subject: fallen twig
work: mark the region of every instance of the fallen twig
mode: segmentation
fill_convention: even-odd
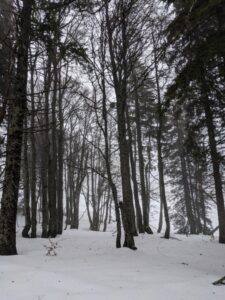
[[[225,276],[220,279],[214,282],[213,281],[213,285],[219,285],[217,286],[221,285],[225,285]]]

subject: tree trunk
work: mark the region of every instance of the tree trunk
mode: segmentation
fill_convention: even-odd
[[[105,152],[104,150],[105,158],[105,163],[109,186],[111,190],[112,194],[112,198],[114,203],[116,220],[117,227],[116,248],[121,248],[121,219],[118,200],[118,195],[116,186],[113,180],[111,169],[111,157],[110,153],[111,149],[111,132],[109,136],[109,128],[107,111],[106,100],[107,102],[106,93],[106,88],[105,83],[106,85],[105,76],[105,54],[106,48],[105,50],[105,45],[102,41],[101,46],[101,55],[102,61],[101,65],[102,69],[102,76],[101,80],[102,86],[102,116],[104,124],[103,127],[103,131],[105,146]],[[112,207],[111,203],[112,204],[111,200],[109,200],[109,225],[111,222],[112,217],[112,213],[111,209]],[[106,229],[106,224],[104,227],[105,231]]]
[[[50,50],[50,55],[52,55],[53,61],[53,91],[51,108],[52,112],[51,141],[50,145],[49,160],[48,186],[49,208],[49,216],[50,214],[49,223],[49,230],[48,235],[53,238],[56,237],[58,231],[57,229],[58,225],[57,202],[57,184],[56,186],[57,178],[57,144],[56,125],[57,127],[56,120],[56,105],[57,101],[58,83],[58,74],[56,56],[56,45],[53,45],[53,49]]]
[[[123,52],[121,64],[121,70],[118,74],[118,69],[116,63],[113,42],[113,33],[111,25],[111,21],[109,17],[109,10],[108,3],[109,2],[105,1],[106,19],[106,24],[108,36],[110,59],[111,57],[112,72],[117,102],[116,104],[117,110],[118,141],[119,145],[120,161],[120,168],[122,184],[122,193],[123,199],[122,212],[122,216],[125,233],[125,239],[124,246],[134,250],[136,249],[133,236],[136,230],[134,212],[132,191],[130,179],[129,152],[128,144],[126,138],[126,125],[125,110],[127,98],[127,78],[126,43],[126,27],[124,18],[122,18],[121,23],[123,39],[123,45],[120,47],[123,47]]]
[[[49,92],[51,84],[51,61],[49,53],[48,52],[47,64],[46,69],[44,87],[45,89],[45,101],[44,114],[44,118],[43,122],[45,130],[43,134],[43,144],[41,156],[41,176],[42,196],[42,238],[47,238],[48,236],[49,215],[48,206],[48,183],[49,161],[49,153],[50,149],[49,132]]]
[[[158,164],[159,176],[160,194],[161,203],[162,203],[164,209],[164,213],[166,225],[166,228],[164,237],[168,239],[170,236],[170,223],[168,209],[167,203],[165,190],[164,175],[164,169],[162,156],[161,143],[161,133],[160,135],[159,133],[157,142],[158,154]],[[159,131],[161,130],[159,129],[158,129]]]
[[[128,106],[126,106],[126,116],[127,126],[129,141],[128,140],[129,152],[130,158],[131,170],[133,185],[134,197],[135,201],[136,213],[137,224],[139,232],[139,233],[143,233],[145,232],[142,221],[142,214],[140,205],[139,200],[138,188],[137,179],[136,166],[133,153],[132,144],[133,144],[132,140],[132,136],[130,120],[128,109]]]
[[[157,91],[158,105],[158,120],[157,137],[157,141],[158,163],[159,180],[160,198],[160,216],[158,232],[160,232],[162,228],[162,209],[164,209],[164,213],[166,225],[166,228],[164,237],[168,239],[170,236],[170,222],[167,203],[165,188],[164,175],[164,166],[162,154],[162,141],[163,119],[163,115],[161,98],[160,87],[160,80],[159,76],[158,67],[156,48],[154,36],[154,34],[152,34],[153,38],[154,58],[155,75],[156,81]]]
[[[150,227],[149,224],[149,213],[147,199],[145,183],[145,178],[144,169],[145,171],[144,164],[143,150],[142,141],[142,133],[140,115],[139,99],[137,85],[137,81],[136,76],[137,75],[133,74],[134,83],[135,87],[135,119],[137,131],[137,142],[138,148],[139,168],[140,177],[141,191],[142,204],[143,218],[143,223],[145,232],[149,234],[153,234],[153,232]]]
[[[25,238],[30,238],[29,233],[31,226],[30,204],[30,183],[29,172],[28,153],[28,141],[27,122],[27,117],[25,117],[24,124],[24,130],[23,149],[23,186],[24,196],[25,216],[25,224],[24,228],[22,232],[22,236]]]
[[[201,216],[203,220],[203,234],[207,234],[207,230],[206,215],[206,208],[204,195],[203,186],[203,175],[202,170],[199,170],[198,175],[198,179],[197,177],[198,183],[198,189],[201,211]]]
[[[58,134],[58,167],[57,188],[57,201],[58,221],[57,232],[58,234],[62,234],[63,228],[63,164],[64,144],[64,139],[63,120],[62,99],[62,93],[60,92],[59,91],[58,108],[59,129]]]
[[[31,111],[31,133],[30,131],[31,137],[31,214],[32,212],[31,219],[31,238],[36,238],[36,234],[37,228],[36,229],[37,221],[37,210],[36,189],[36,152],[35,133],[34,134],[35,126],[35,105],[34,100],[35,102],[34,95],[34,66],[31,61],[32,66],[31,67],[31,106],[32,104]]]
[[[0,255],[13,255],[17,254],[16,243],[16,220],[19,185],[20,179],[21,157],[23,133],[23,126],[26,110],[27,73],[28,67],[28,52],[30,40],[31,15],[33,0],[23,0],[23,7],[19,17],[20,17],[19,24],[19,32],[17,54],[17,68],[15,82],[15,99],[9,105],[8,129],[5,174],[3,185],[3,191],[1,205],[0,228]]]
[[[213,120],[213,114],[209,97],[208,98],[207,92],[208,88],[205,79],[204,69],[202,68],[201,80],[202,88],[202,94],[203,98],[202,100],[205,113],[207,127],[208,131],[210,151],[213,169],[213,174],[215,185],[216,196],[219,225],[219,243],[225,243],[225,212],[223,192],[222,182],[221,178],[220,169],[220,159],[219,154],[217,150],[215,132],[215,126]]]
[[[179,125],[177,120],[178,142],[179,152],[181,165],[182,177],[182,181],[184,189],[184,195],[186,210],[188,220],[190,227],[190,232],[191,234],[195,234],[196,232],[196,227],[193,212],[191,200],[190,190],[188,180],[187,170],[185,156],[183,146],[183,139],[181,130],[180,126],[182,125],[180,123]]]
[[[157,233],[161,233],[163,224],[163,205],[162,200],[160,195],[160,206],[159,217],[159,221],[158,226]]]
[[[107,190],[107,194],[105,202],[105,215],[103,228],[103,232],[106,232],[107,228],[108,219],[109,211],[110,195],[110,185]]]

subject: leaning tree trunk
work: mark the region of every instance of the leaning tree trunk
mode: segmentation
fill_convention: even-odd
[[[0,255],[13,255],[17,254],[16,243],[16,219],[20,177],[23,130],[23,126],[26,110],[27,73],[28,67],[28,52],[30,40],[31,16],[33,0],[23,0],[23,7],[20,13],[19,28],[17,55],[17,68],[15,82],[15,99],[9,104],[7,141],[5,175],[3,185],[3,191],[1,204],[0,227]]]
[[[211,106],[210,100],[207,93],[208,89],[207,84],[205,80],[205,72],[203,68],[202,69],[201,78],[203,102],[203,105],[205,113],[207,129],[208,129],[209,143],[211,157],[213,169],[213,174],[215,185],[216,196],[219,225],[219,243],[225,243],[225,213],[224,200],[222,182],[220,171],[220,159],[216,144],[215,127],[213,120],[213,114]]]

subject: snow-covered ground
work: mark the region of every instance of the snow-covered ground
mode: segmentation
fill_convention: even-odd
[[[105,300],[109,299],[138,300],[192,300],[225,299],[225,286],[213,286],[211,282],[225,276],[225,246],[207,237],[198,236],[192,237],[179,236],[173,235],[175,239],[165,240],[158,235],[151,236],[143,235],[136,238],[137,251],[132,251],[125,248],[115,249],[115,238],[112,232],[102,233],[95,233],[83,229],[79,230],[68,230],[60,237],[54,240],[58,242],[57,256],[46,256],[46,250],[44,246],[49,244],[49,240],[37,239],[22,239],[19,231],[17,244],[19,255],[11,257],[0,257],[0,300],[7,300],[90,300]]]

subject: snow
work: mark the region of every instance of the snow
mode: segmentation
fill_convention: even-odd
[[[125,248],[119,249],[114,248],[115,238],[112,232],[92,232],[82,229],[80,230],[68,230],[61,236],[52,241],[59,243],[56,250],[58,256],[46,256],[46,250],[44,245],[49,245],[49,241],[40,238],[34,239],[22,239],[19,231],[17,246],[20,255],[11,257],[0,257],[0,300],[78,300],[96,300],[120,300],[146,299],[159,300],[171,299],[175,300],[225,299],[225,286],[215,286],[211,284],[225,275],[225,246],[220,244],[216,240],[212,240],[208,237],[198,236],[189,237],[177,235],[173,235],[174,238],[168,241],[156,234],[152,236],[142,235],[136,238],[137,252]]]

